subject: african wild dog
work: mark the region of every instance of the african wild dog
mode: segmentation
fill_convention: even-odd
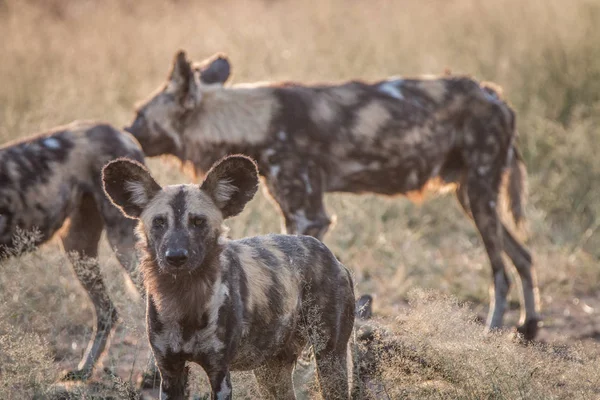
[[[141,269],[147,294],[147,331],[161,377],[161,398],[184,398],[186,390],[187,375],[186,360],[203,366],[210,381],[213,399],[230,399],[232,390],[229,375],[231,370],[253,370],[263,396],[278,399],[293,399],[292,372],[297,358],[306,344],[313,345],[321,390],[325,399],[348,398],[348,379],[346,367],[346,352],[354,321],[354,298],[352,277],[349,272],[318,239],[308,236],[271,235],[232,240],[224,238],[222,224],[224,219],[237,215],[254,195],[258,186],[258,172],[254,161],[244,156],[229,156],[213,166],[200,186],[191,184],[160,187],[142,165],[126,160],[113,161],[103,169],[103,180],[106,193],[125,215],[140,220],[137,231],[142,254]]]
[[[352,345],[353,375],[352,400],[366,399],[373,400],[391,400],[386,383],[390,376],[390,366],[394,369],[393,376],[404,371],[407,375],[416,373],[411,365],[420,367],[432,373],[439,373],[445,376],[444,368],[419,351],[409,342],[405,342],[401,332],[411,328],[404,326],[400,331],[396,330],[398,320],[394,321],[394,326],[390,326],[391,321],[383,319],[373,319],[373,297],[367,294],[360,297],[356,303],[355,333]]]
[[[381,374],[381,367],[393,357],[398,355],[409,356],[408,352],[403,349],[401,343],[386,331],[385,327],[371,320],[372,316],[373,297],[367,294],[360,297],[356,303],[355,340],[352,347],[353,375],[352,400],[367,399],[386,400],[390,399],[380,378]]]
[[[223,55],[199,68],[189,63],[183,51],[176,54],[171,73],[165,85],[138,109],[136,119],[128,130],[139,140],[146,155],[172,154],[193,164],[198,172],[205,172],[216,159],[231,153],[243,153],[256,159],[268,190],[282,211],[287,232],[309,234],[322,239],[330,223],[323,204],[323,193],[338,192],[419,195],[428,190],[454,186],[460,204],[473,220],[481,236],[491,263],[493,284],[487,328],[500,328],[502,324],[510,284],[502,254],[506,252],[516,267],[522,286],[522,309],[519,330],[528,340],[535,337],[538,325],[538,290],[530,254],[501,222],[497,208],[500,192],[508,198],[513,218],[518,225],[523,218],[526,172],[515,142],[516,132],[514,112],[491,85],[465,77],[446,76],[435,79],[391,79],[370,83],[353,81],[337,85],[310,86],[290,83],[224,86],[230,67]]]
[[[21,249],[14,235],[20,230],[27,231],[37,230],[40,234],[35,236],[36,244],[43,244],[58,232],[64,249],[68,253],[75,273],[93,303],[95,315],[94,332],[77,370],[69,372],[64,378],[71,379],[85,379],[89,377],[98,358],[106,347],[107,340],[118,319],[118,314],[106,291],[97,260],[98,246],[102,231],[106,229],[109,242],[116,251],[117,258],[136,283],[134,272],[136,266],[134,222],[123,217],[104,194],[101,183],[101,169],[107,162],[116,158],[125,157],[141,162],[145,160],[138,143],[131,135],[104,124],[80,121],[75,122],[23,140],[7,144],[0,149],[0,258],[13,255]]]
[[[395,357],[410,357],[405,346],[403,347],[398,335],[393,335],[380,320],[372,320],[373,313],[372,309],[373,297],[367,293],[356,300],[356,308],[354,326],[354,334],[349,345],[350,359],[352,363],[352,387],[351,391],[353,400],[365,399],[390,400],[383,382],[382,373],[388,365],[395,365]],[[299,359],[296,365],[295,380],[301,385],[313,381],[315,374],[315,369],[311,357],[307,355],[305,359]]]

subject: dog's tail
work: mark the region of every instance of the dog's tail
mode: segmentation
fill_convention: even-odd
[[[524,212],[524,208],[526,204],[527,194],[527,173],[525,164],[517,147],[513,145],[511,149],[512,155],[505,173],[505,183],[503,193],[509,211],[511,215],[516,228],[520,231],[524,229],[525,217]]]

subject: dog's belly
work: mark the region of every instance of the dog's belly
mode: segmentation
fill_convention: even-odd
[[[36,187],[26,193],[21,204],[22,211],[18,213],[7,212],[12,223],[0,237],[0,245],[10,248],[14,247],[13,239],[17,228],[29,234],[35,230],[40,234],[36,238],[35,244],[39,245],[50,239],[63,225],[65,221],[76,208],[81,198],[81,191],[68,183],[65,183],[55,187],[46,187],[42,186]]]
[[[421,189],[430,177],[434,168],[424,168],[418,165],[400,165],[382,164],[377,162],[373,162],[369,164],[361,164],[354,162],[343,166],[337,172],[330,175],[327,184],[327,192],[344,192],[357,193],[366,192],[389,195],[403,194]]]
[[[256,330],[251,332],[245,337],[241,341],[236,352],[234,359],[231,365],[231,370],[252,370],[259,367],[273,358],[284,356],[295,357],[301,352],[305,344],[305,341],[300,334],[294,334],[294,330],[290,329],[281,329],[274,334],[267,332],[270,328]]]

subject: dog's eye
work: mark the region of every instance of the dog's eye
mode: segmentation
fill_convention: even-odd
[[[206,220],[204,217],[199,216],[195,215],[191,215],[189,218],[189,222],[191,226],[198,228],[205,226]]]
[[[163,216],[157,216],[152,220],[152,224],[153,228],[161,228],[165,227],[167,222],[165,217]]]

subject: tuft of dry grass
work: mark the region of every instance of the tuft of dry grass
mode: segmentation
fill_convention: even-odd
[[[566,346],[535,344],[524,345],[509,334],[503,333],[485,335],[470,308],[452,296],[442,295],[433,291],[412,290],[409,296],[409,308],[393,319],[381,320],[363,324],[360,331],[363,335],[369,330],[371,342],[361,341],[355,362],[366,364],[375,370],[362,390],[367,394],[375,394],[392,399],[409,398],[432,399],[591,399],[600,396],[600,357],[577,344]]]
[[[598,298],[600,243],[600,167],[598,129],[600,118],[600,41],[600,0],[572,0],[567,8],[563,0],[500,0],[493,2],[466,0],[417,2],[384,0],[370,2],[335,0],[224,1],[40,0],[0,0],[0,124],[0,142],[8,141],[78,119],[101,119],[121,127],[133,119],[133,106],[165,80],[174,51],[182,47],[197,61],[221,51],[228,54],[233,65],[233,82],[287,79],[308,82],[440,73],[447,69],[500,84],[516,111],[520,145],[528,167],[530,199],[526,210],[530,234],[528,244],[533,252],[540,285],[544,323],[540,340],[574,343],[582,338],[591,356],[600,352],[595,344],[600,336],[600,302]],[[407,307],[408,292],[415,287],[432,288],[468,301],[478,317],[486,314],[490,276],[488,261],[475,230],[451,197],[432,199],[419,207],[399,198],[334,194],[326,196],[326,205],[338,222],[324,240],[355,274],[357,293],[374,292],[378,314],[396,316]],[[48,380],[25,379],[23,393],[43,393],[47,384],[59,370],[76,367],[91,330],[92,309],[55,240],[35,251],[0,263],[0,338],[8,343],[21,336],[47,350],[54,367],[47,371],[44,355],[31,368],[31,377],[46,375]],[[126,382],[134,382],[147,359],[143,322],[143,305],[124,283],[123,274],[107,245],[103,244],[100,259],[109,290],[123,320],[103,364]],[[480,388],[490,376],[507,381],[507,396],[515,386],[500,366],[496,375],[467,363],[464,376],[454,373],[455,380],[449,383],[428,369],[419,367],[416,373],[389,379],[389,389],[401,396],[403,390],[429,373],[453,390],[437,397],[466,398],[471,392],[458,381]],[[265,196],[258,195],[230,225],[233,238],[280,230],[280,218]],[[429,341],[417,350],[440,361],[447,352],[427,353],[438,346],[450,346],[447,363],[461,371],[460,356],[476,357],[464,346],[451,347],[441,331],[453,327],[441,324],[436,331],[414,322],[414,332],[399,332],[413,341],[418,335]],[[161,183],[187,182],[191,179],[161,157],[147,162]],[[416,308],[433,320],[465,317],[466,309],[447,308],[435,302]],[[559,399],[572,392],[568,382],[579,382],[585,375],[555,373],[543,379],[567,383],[544,392]],[[237,381],[245,388],[235,396],[252,398],[255,384],[244,375]],[[500,339],[492,338],[499,347],[496,353],[521,354]],[[199,371],[194,384],[198,393],[206,393],[206,380]],[[457,324],[475,335],[483,328],[475,322]],[[511,308],[515,310],[518,296],[511,290]],[[518,317],[510,311],[506,322],[513,325]],[[483,339],[472,335],[466,342]]]
[[[21,327],[9,324],[1,324],[0,330],[0,375],[0,397],[8,400],[40,396],[47,392],[48,388],[56,377],[56,371],[51,351],[46,340],[36,333],[24,331]],[[11,317],[0,312],[0,318],[4,320]]]

